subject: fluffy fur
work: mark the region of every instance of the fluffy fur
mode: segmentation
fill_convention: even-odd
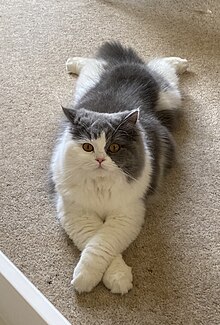
[[[171,166],[174,159],[174,141],[170,132],[176,117],[176,110],[181,106],[181,97],[178,88],[178,81],[177,74],[185,71],[187,67],[187,61],[179,58],[165,58],[153,60],[147,64],[130,48],[126,48],[118,43],[105,43],[99,50],[95,58],[70,58],[67,62],[67,72],[79,74],[73,107],[63,109],[67,119],[65,130],[54,151],[51,167],[52,175],[57,195],[57,213],[63,227],[71,239],[82,252],[80,259],[73,273],[72,285],[79,292],[89,292],[102,280],[107,288],[114,293],[126,294],[132,287],[132,277],[131,268],[126,265],[121,254],[138,235],[144,222],[145,208],[144,198],[156,190],[165,171]],[[116,144],[120,146],[118,152],[112,153],[110,149],[111,144]],[[93,150],[88,152],[83,149],[84,142],[92,146]]]

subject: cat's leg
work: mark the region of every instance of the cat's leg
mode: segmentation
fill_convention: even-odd
[[[104,70],[106,63],[106,62],[100,59],[88,58],[72,57],[67,60],[66,64],[66,68],[69,74],[70,73],[71,73],[79,75],[79,77],[77,81],[75,93],[75,104],[82,98],[84,94],[97,84],[100,80],[101,75]]]
[[[62,226],[65,230],[68,235],[81,252],[83,250],[89,241],[96,233],[100,229],[104,222],[94,213],[84,213],[79,209],[77,209],[72,201],[64,196],[59,195],[57,201],[57,210],[58,218]]]
[[[139,201],[130,206],[122,213],[124,214],[108,216],[105,222],[101,227],[86,245],[83,251],[79,262],[74,270],[72,283],[75,289],[79,292],[89,292],[100,282],[105,272],[116,256],[123,252],[137,236],[139,233],[144,220],[144,204]],[[105,277],[105,284],[112,289],[112,285],[109,284]],[[117,267],[117,261],[113,264],[112,268]]]
[[[188,61],[179,57],[166,57],[162,58],[159,58],[151,60],[147,65],[148,68],[153,72],[155,72],[169,82],[172,86],[176,87],[178,84],[178,79],[177,75],[183,73],[187,70],[188,66]]]
[[[66,69],[68,73],[73,74],[79,75],[82,69],[85,65],[91,63],[89,62],[94,61],[94,59],[79,57],[70,57],[66,62]]]
[[[132,283],[133,279],[131,268],[124,261],[121,254],[119,254],[119,255],[115,257],[105,272],[103,278],[103,282],[106,287],[111,290],[112,293],[120,294],[124,294],[128,293],[128,291],[132,289],[133,285]]]
[[[59,195],[57,202],[57,206],[58,216],[63,227],[69,236],[73,241],[80,251],[84,251],[83,250],[89,241],[97,232],[103,224],[103,222],[97,215],[93,214],[83,214],[78,211],[71,208],[72,205],[70,200],[65,200]],[[127,266],[123,259],[121,253],[115,257],[110,265],[106,271],[103,279],[103,284],[114,293],[126,294],[132,287],[132,278],[131,267]],[[74,218],[71,216],[74,211]],[[71,210],[71,214],[67,212]]]
[[[155,67],[155,62],[157,63],[156,65],[160,64],[159,65],[161,70],[162,69],[163,65],[166,71],[166,68],[164,64],[169,64],[167,65],[172,66],[177,74],[181,74],[185,72],[186,71],[188,67],[188,63],[187,59],[183,59],[179,57],[162,57],[164,58],[155,59],[149,62],[148,65],[152,66],[152,63]]]
[[[188,60],[177,57],[166,57],[162,58],[151,60],[147,65],[147,67],[154,77],[159,86],[160,89],[157,104],[155,108],[156,110],[156,114],[163,125],[171,129],[176,123],[178,116],[178,110],[182,104],[182,97],[178,85],[178,74],[182,74],[187,70],[188,66]]]

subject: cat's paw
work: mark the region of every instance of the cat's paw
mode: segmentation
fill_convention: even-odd
[[[119,294],[123,294],[121,295],[128,293],[128,291],[132,289],[133,285],[132,282],[133,278],[131,270],[131,267],[127,266],[125,263],[122,265],[120,265],[119,269],[115,269],[114,265],[110,265],[108,269],[106,271],[103,277],[103,282],[106,287],[111,290],[112,293]]]
[[[164,58],[166,62],[170,64],[170,65],[174,67],[177,74],[181,74],[185,72],[187,69],[189,65],[188,66],[188,61],[185,59],[183,59],[179,57],[166,57],[168,58]]]
[[[72,286],[73,284],[74,289],[80,293],[85,292],[90,292],[101,280],[102,276],[103,275],[96,272],[96,271],[89,267],[84,265],[85,266],[81,266],[81,263],[79,262],[74,271],[73,278],[71,282]]]

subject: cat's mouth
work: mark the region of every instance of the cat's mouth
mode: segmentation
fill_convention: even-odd
[[[104,170],[105,169],[104,166],[100,165],[96,168],[99,170]]]
[[[101,165],[100,165],[96,167],[96,170],[100,172],[105,171],[106,171],[106,170],[105,166]]]

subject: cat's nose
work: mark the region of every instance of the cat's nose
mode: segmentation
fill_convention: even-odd
[[[98,164],[100,164],[104,161],[106,160],[103,158],[96,158],[96,161],[100,163]]]

